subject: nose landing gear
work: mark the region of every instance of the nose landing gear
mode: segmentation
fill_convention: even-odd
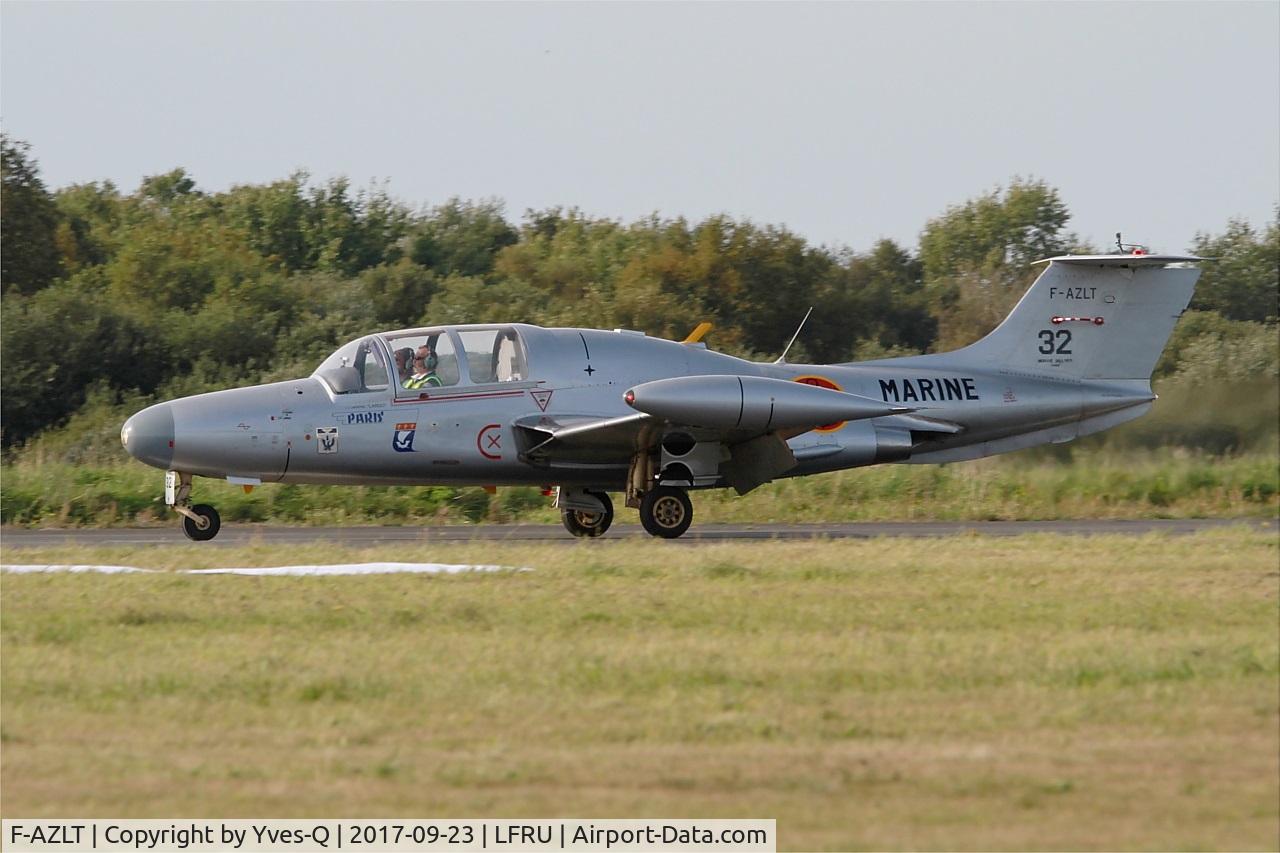
[[[203,504],[191,505],[190,498],[192,475],[185,472],[167,471],[165,481],[165,502],[183,517],[182,525],[185,536],[194,541],[206,541],[215,537],[220,530],[220,516],[212,506]]]
[[[206,541],[212,539],[218,532],[220,528],[220,518],[216,510],[210,505],[199,504],[191,507],[188,511],[191,515],[184,514],[182,525],[185,535],[190,539],[196,541]]]
[[[603,500],[605,507],[605,512],[591,512],[579,510],[567,509],[561,509],[562,523],[569,532],[575,536],[582,538],[594,538],[603,535],[609,528],[612,522],[614,513],[610,499],[602,493],[597,493]]]
[[[567,531],[579,538],[593,538],[601,536],[610,528],[614,515],[612,501],[606,493],[598,491],[584,491],[585,495],[596,500],[573,500],[573,494],[563,489],[557,500],[561,505],[561,520]],[[587,505],[595,506],[595,509],[586,509]]]

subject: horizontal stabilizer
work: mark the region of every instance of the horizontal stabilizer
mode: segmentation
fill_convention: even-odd
[[[1176,263],[1193,263],[1209,260],[1195,256],[1159,255],[1151,254],[1131,255],[1087,255],[1061,256],[1039,260],[1033,263],[1040,264],[1053,262],[1062,264],[1103,268],[1126,268],[1161,267]]]

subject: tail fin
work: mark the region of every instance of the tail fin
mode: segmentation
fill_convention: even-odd
[[[1058,375],[1075,379],[1149,379],[1177,320],[1190,301],[1201,270],[1188,264],[1204,259],[1186,256],[1149,255],[1058,256],[1048,260],[1049,267],[1040,275],[1004,321],[987,336],[949,356],[984,366]]]

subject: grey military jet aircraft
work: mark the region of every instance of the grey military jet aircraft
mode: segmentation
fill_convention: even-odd
[[[1152,407],[1150,375],[1200,276],[1196,257],[1135,253],[1054,257],[1005,320],[982,340],[953,352],[834,365],[758,363],[711,351],[699,341],[706,324],[683,342],[651,338],[638,331],[546,328],[520,324],[429,327],[370,334],[340,347],[307,378],[198,395],[151,406],[127,419],[120,438],[131,456],[167,472],[165,494],[192,540],[209,540],[218,533],[220,518],[212,507],[191,502],[192,476],[217,478],[250,487],[265,483],[539,485],[555,492],[565,528],[577,537],[605,534],[615,515],[609,492],[620,493],[652,535],[673,539],[687,531],[693,518],[690,490],[731,487],[741,495],[774,479],[884,463],[946,463],[1075,439],[1139,417]]]

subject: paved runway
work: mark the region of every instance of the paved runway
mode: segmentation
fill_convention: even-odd
[[[1276,519],[1197,519],[1188,520],[1143,520],[904,522],[866,522],[815,524],[697,524],[677,542],[686,543],[752,540],[860,539],[878,537],[929,538],[962,535],[1014,536],[1041,533],[1076,535],[1140,535],[1150,533],[1181,534],[1239,525],[1275,532],[1280,531]],[[199,544],[216,547],[253,544],[284,545],[324,542],[350,546],[371,546],[380,544],[491,541],[577,541],[559,525],[502,525],[415,527],[292,527],[226,524],[214,541]],[[37,530],[6,528],[0,531],[0,547],[7,549],[28,547],[189,544],[176,525],[171,527]],[[649,538],[639,525],[615,525],[600,541]]]

